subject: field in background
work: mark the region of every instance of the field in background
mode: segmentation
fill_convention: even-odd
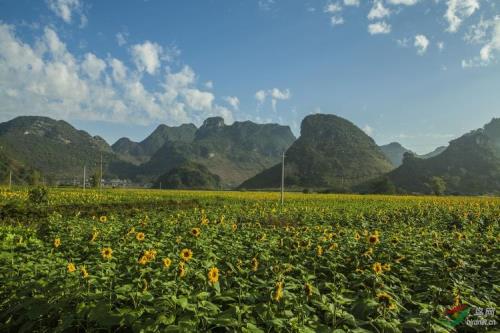
[[[79,330],[148,331],[330,332],[337,328],[341,332],[394,332],[449,331],[444,311],[457,305],[497,309],[499,301],[498,253],[499,247],[500,198],[328,195],[287,193],[284,208],[279,205],[279,193],[130,190],[49,190],[48,202],[32,203],[26,190],[9,191],[0,188],[0,331],[56,331],[67,332]],[[470,330],[479,331],[487,329],[479,326]]]

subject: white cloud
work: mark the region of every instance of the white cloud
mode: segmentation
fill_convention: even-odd
[[[258,90],[260,91],[257,91],[255,95],[255,99],[260,103],[263,103],[265,101],[267,93],[263,90]]]
[[[354,6],[358,7],[360,4],[360,0],[344,0],[344,5],[347,6]]]
[[[128,43],[127,42],[128,35],[129,34],[120,32],[116,34],[117,45],[122,46]]]
[[[184,98],[188,106],[193,109],[199,111],[204,110],[208,110],[212,109],[212,105],[215,97],[212,93],[208,92],[201,91],[197,89],[187,89],[184,93]]]
[[[332,26],[341,25],[345,22],[344,21],[343,17],[339,16],[332,16],[331,19],[331,24]]]
[[[272,88],[268,93],[273,99],[280,100],[286,100],[290,98],[291,96],[289,89],[281,90],[280,90],[277,88]]]
[[[222,115],[228,123],[232,121],[232,111],[215,103],[215,97],[212,93],[201,90],[196,86],[196,75],[190,67],[186,66],[175,72],[170,66],[160,85],[147,89],[142,81],[141,71],[127,67],[123,61],[109,55],[106,61],[89,52],[80,58],[69,52],[65,44],[53,29],[45,28],[42,35],[33,44],[28,44],[18,37],[13,26],[0,23],[0,101],[0,120],[6,120],[16,116],[26,114],[27,110],[33,115],[43,115],[61,119],[80,119],[149,124],[152,122],[165,121],[171,124],[190,122],[199,123],[208,116]],[[155,67],[145,61],[144,70],[153,70]]]
[[[333,14],[338,13],[342,11],[342,7],[340,3],[330,3],[326,5],[323,12]]]
[[[291,98],[291,93],[289,89],[281,90],[277,88],[274,88],[266,91],[264,90],[260,90],[256,92],[255,97],[259,104],[261,104],[265,102],[268,96],[270,98],[273,111],[276,111],[276,108],[278,100],[287,100]]]
[[[81,65],[83,70],[91,79],[96,80],[100,78],[101,74],[105,69],[106,68],[106,64],[104,60],[100,59],[93,54],[91,53],[87,53],[84,60]]]
[[[402,5],[411,6],[416,4],[419,0],[387,0],[388,4],[393,5]]]
[[[487,42],[487,38],[488,30],[491,28],[494,21],[492,20],[485,20],[481,17],[480,21],[476,24],[469,26],[468,31],[465,33],[464,38],[465,41],[470,44],[483,44]]]
[[[145,71],[152,75],[160,68],[161,64],[161,58],[163,55],[163,48],[159,45],[150,41],[146,41],[142,44],[137,44],[132,46],[131,50],[135,63],[137,67],[140,71]]]
[[[471,59],[462,61],[462,67],[465,68],[486,66],[496,61],[497,55],[500,51],[500,16],[495,16],[497,17],[479,24],[482,25],[480,33],[476,32],[474,35],[469,37],[469,41],[472,43],[478,43],[482,44],[479,55]]]
[[[373,6],[367,16],[367,18],[371,20],[380,19],[390,16],[391,13],[390,10],[383,5],[382,1],[375,1]]]
[[[416,35],[414,41],[414,45],[417,50],[417,54],[422,55],[426,52],[429,45],[429,41],[425,35]]]
[[[444,42],[440,41],[441,42],[437,42],[436,44],[438,48],[440,51],[444,50],[445,46]]]
[[[213,89],[214,85],[212,81],[208,81],[205,83],[205,87],[208,89]]]
[[[342,6],[341,4],[337,2],[338,3],[330,3],[326,5],[323,11],[326,13],[331,14],[330,21],[331,25],[334,26],[340,25],[344,23],[344,19],[341,15],[342,10]]]
[[[368,125],[365,125],[362,130],[369,136],[373,135],[374,131],[372,127]]]
[[[50,10],[51,10],[66,23],[72,23],[72,18],[75,14],[80,16],[80,26],[82,27],[86,26],[87,22],[86,16],[82,14],[82,5],[79,0],[47,0],[48,5]]]
[[[267,11],[271,10],[273,5],[275,4],[275,0],[259,0],[258,2],[258,6],[260,10]]]
[[[382,22],[378,22],[371,24],[368,25],[368,31],[371,35],[380,34],[387,34],[391,32],[391,25],[388,24],[384,21],[380,21]]]
[[[238,110],[240,102],[238,98],[234,96],[228,96],[224,97],[224,99],[233,109]]]
[[[450,32],[456,32],[460,26],[463,20],[473,15],[475,11],[479,9],[480,5],[478,0],[447,0],[447,9],[444,18],[448,21],[448,26],[447,30]]]

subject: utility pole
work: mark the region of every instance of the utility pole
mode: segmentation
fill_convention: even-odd
[[[284,201],[284,180],[285,162],[285,151],[283,151],[282,156],[282,165],[281,182],[281,204],[283,207]]]
[[[10,169],[9,174],[9,191],[12,190],[12,172]]]
[[[85,192],[86,186],[86,165],[84,165],[83,172],[83,189]]]
[[[160,182],[159,185],[160,191],[162,188],[162,182]]]
[[[100,190],[102,190],[102,186],[103,170],[103,157],[101,152],[100,159],[100,178],[99,182]]]

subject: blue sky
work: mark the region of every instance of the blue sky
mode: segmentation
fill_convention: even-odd
[[[500,113],[500,4],[495,0],[339,0],[335,1],[261,0],[157,0],[97,1],[75,0],[0,0],[0,122],[21,115],[45,115],[69,121],[77,127],[102,136],[111,143],[123,135],[140,141],[160,123],[173,125],[190,121],[198,125],[208,116],[221,115],[229,122],[241,120],[287,124],[298,136],[301,119],[306,115],[317,112],[337,114],[350,120],[367,132],[380,144],[396,141],[419,153],[427,152],[470,130],[480,127]]]

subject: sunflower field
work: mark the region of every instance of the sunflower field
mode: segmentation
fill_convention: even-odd
[[[0,190],[0,332],[451,332],[480,332],[495,329],[491,326],[448,325],[444,314],[447,309],[460,305],[498,310],[500,290],[500,198],[383,196],[333,195],[287,193],[284,207],[278,204],[278,193],[135,190],[114,190],[92,191],[50,189],[48,203],[31,204],[26,190]]]

